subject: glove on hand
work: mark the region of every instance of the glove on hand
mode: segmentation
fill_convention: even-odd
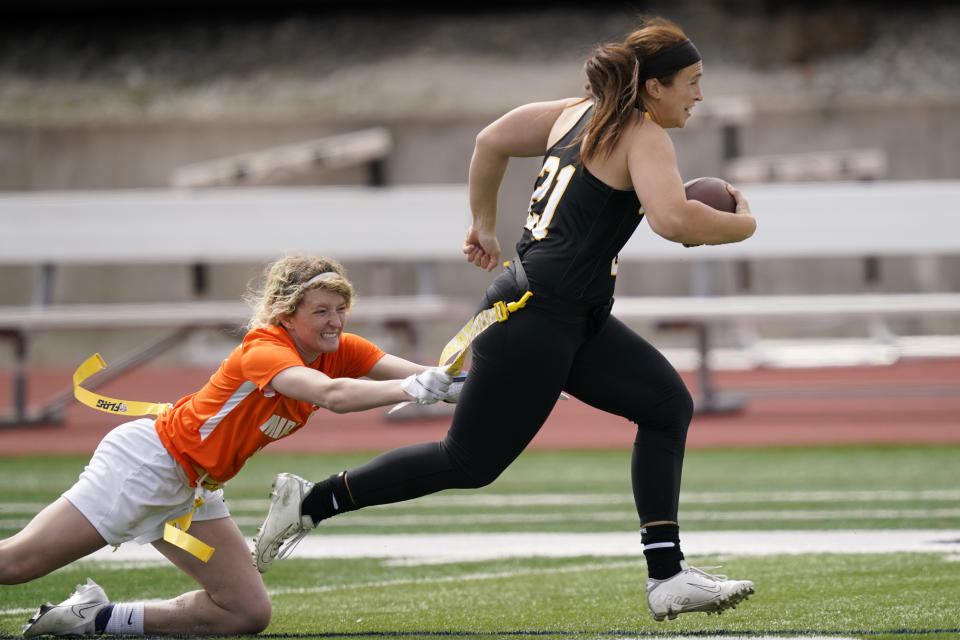
[[[450,386],[445,397],[441,399],[447,403],[457,403],[464,383],[467,377],[467,372],[464,372],[453,377],[453,381]]]
[[[445,398],[452,383],[452,377],[439,367],[435,367],[418,374],[412,375],[404,379],[401,384],[403,390],[418,404],[425,405],[434,403]]]

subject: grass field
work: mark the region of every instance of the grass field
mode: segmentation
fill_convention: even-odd
[[[721,572],[755,581],[758,593],[737,609],[717,617],[690,613],[670,622],[656,624],[648,614],[642,592],[646,573],[637,538],[636,554],[505,558],[466,562],[426,562],[379,558],[340,559],[296,557],[280,563],[265,577],[274,602],[274,619],[266,635],[289,637],[375,637],[394,636],[627,638],[632,637],[843,637],[847,638],[960,637],[960,558],[946,553],[838,554],[808,554],[699,556],[687,549],[692,565],[724,565]],[[824,531],[883,529],[960,529],[960,447],[820,448],[692,451],[688,453],[681,507],[682,529],[693,532]],[[638,528],[629,490],[629,452],[526,452],[494,485],[478,491],[451,491],[399,505],[378,507],[328,520],[311,538],[349,534],[559,532],[632,532]],[[90,575],[116,600],[163,598],[193,588],[190,580],[164,563],[83,561],[26,585],[0,588],[0,638],[16,637],[24,620],[44,600],[60,601]],[[0,538],[10,535],[72,482],[87,459],[69,458],[0,458]],[[246,535],[252,535],[266,510],[270,482],[275,472],[286,470],[316,479],[366,460],[366,455],[295,456],[257,456],[227,488],[228,503]]]

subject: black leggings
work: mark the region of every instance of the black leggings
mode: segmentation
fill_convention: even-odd
[[[592,330],[586,317],[559,317],[528,305],[503,322],[492,325],[475,340],[470,371],[445,440],[396,448],[346,473],[353,500],[361,507],[403,501],[445,489],[482,487],[494,481],[526,447],[547,419],[562,390],[592,406],[635,422],[638,428],[634,444],[631,471],[634,498],[641,524],[663,520],[676,521],[686,435],[693,409],[692,399],[677,372],[659,351],[612,315],[597,332]]]

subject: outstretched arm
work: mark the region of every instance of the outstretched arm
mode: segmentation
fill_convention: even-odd
[[[312,368],[301,366],[290,367],[276,374],[269,385],[282,395],[316,405],[337,413],[349,413],[402,402],[414,401],[421,404],[430,404],[446,398],[452,378],[438,368],[429,368],[387,355],[391,360],[380,367],[383,358],[370,370],[373,375],[400,375],[406,373],[404,377],[375,379],[332,378]]]
[[[386,354],[378,360],[367,374],[367,377],[374,380],[383,380],[400,379],[426,371],[430,367],[410,361],[400,357],[390,354]]]

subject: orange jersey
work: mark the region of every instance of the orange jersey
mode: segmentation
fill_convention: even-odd
[[[277,393],[267,396],[262,391],[278,372],[294,366],[309,366],[332,378],[365,376],[385,353],[369,341],[354,334],[341,333],[338,351],[323,354],[311,364],[304,363],[290,335],[281,327],[271,326],[250,331],[200,391],[179,400],[173,408],[159,416],[154,424],[165,447],[184,469],[193,485],[204,469],[213,481],[224,482],[236,475],[249,457],[268,444],[298,430],[318,407]]]

